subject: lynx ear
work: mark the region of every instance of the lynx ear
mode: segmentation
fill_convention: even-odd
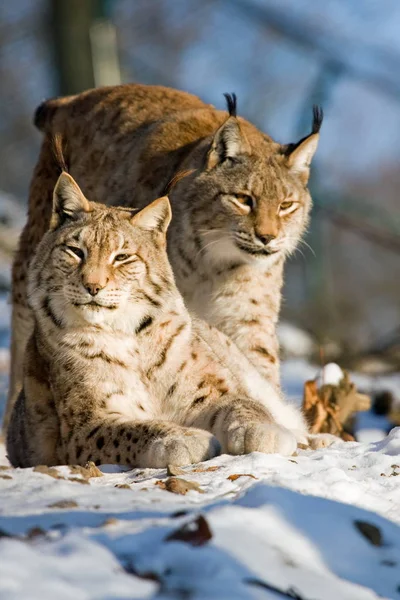
[[[149,205],[133,216],[131,223],[143,229],[151,231],[153,230],[165,234],[167,230],[172,217],[171,206],[168,197],[164,196],[154,201]]]
[[[313,108],[313,114],[312,133],[299,141],[297,144],[290,144],[284,147],[284,153],[287,157],[287,166],[301,178],[304,183],[308,182],[310,170],[310,165],[317,148],[319,139],[319,133],[323,118],[323,110],[315,105]]]
[[[72,220],[79,218],[85,212],[90,212],[90,206],[88,201],[75,181],[68,173],[62,172],[55,186],[53,194],[53,210],[50,225],[50,229],[55,229],[69,219]]]
[[[207,169],[211,169],[228,159],[233,159],[243,154],[248,153],[250,149],[247,141],[241,130],[240,125],[237,119],[237,108],[236,95],[225,94],[229,113],[229,117],[221,127],[217,131],[214,136],[212,143],[207,155]]]

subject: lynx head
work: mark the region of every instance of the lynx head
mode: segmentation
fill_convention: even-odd
[[[72,177],[64,172],[60,176],[54,190],[52,215],[49,230],[39,245],[30,270],[29,297],[33,310],[40,311],[58,327],[63,327],[87,324],[110,326],[119,329],[134,329],[149,305],[159,306],[159,294],[175,285],[166,254],[166,233],[171,217],[171,212],[168,197],[160,198],[138,213],[131,209],[111,207],[88,201]]]
[[[248,123],[236,117],[236,96],[227,94],[229,117],[216,132],[208,149],[203,170],[197,178],[197,196],[204,199],[199,207],[196,225],[209,258],[220,263],[226,259],[242,262],[260,260],[272,265],[278,257],[284,257],[293,251],[307,227],[311,205],[311,198],[307,187],[312,159],[317,147],[323,115],[321,110],[314,106],[312,132],[297,143],[283,146],[274,142],[256,130]]]

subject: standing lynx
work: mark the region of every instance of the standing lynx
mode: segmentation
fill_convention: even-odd
[[[13,302],[11,380],[5,427],[21,385],[23,353],[33,326],[32,316],[26,300],[26,274],[30,258],[49,225],[52,192],[59,173],[52,154],[52,136],[60,133],[65,142],[66,156],[71,174],[79,181],[85,194],[109,205],[135,206],[143,207],[166,191],[170,182],[175,181],[169,193],[174,216],[168,235],[168,252],[178,287],[190,309],[230,337],[262,375],[279,389],[279,350],[275,331],[280,308],[284,260],[294,250],[308,223],[311,200],[307,187],[310,163],[317,146],[322,115],[315,109],[311,134],[295,144],[280,145],[242,118],[236,118],[236,97],[227,96],[229,115],[186,93],[160,87],[133,84],[93,90],[75,96],[47,101],[37,110],[35,123],[45,134],[39,161],[31,183],[28,217],[13,268]]]
[[[36,464],[85,463],[89,460],[145,467],[164,467],[169,463],[184,465],[210,458],[222,450],[227,453],[240,454],[256,451],[293,454],[298,442],[307,443],[307,430],[299,409],[287,404],[247,360],[228,337],[205,323],[191,317],[176,286],[166,251],[166,233],[171,215],[168,198],[161,198],[139,212],[96,204],[86,199],[72,177],[63,173],[54,191],[54,207],[49,230],[42,239],[30,267],[28,295],[34,318],[34,330],[26,352],[23,388],[12,412],[7,438],[8,455],[13,466],[28,467]]]

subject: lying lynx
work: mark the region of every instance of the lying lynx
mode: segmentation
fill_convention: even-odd
[[[221,451],[238,455],[255,451],[293,454],[299,441],[307,444],[307,430],[299,410],[285,402],[248,361],[229,338],[205,323],[191,317],[176,286],[166,251],[166,233],[171,214],[168,198],[160,198],[138,213],[126,208],[110,208],[87,200],[71,176],[63,172],[56,186],[50,228],[41,241],[30,267],[29,300],[34,317],[34,332],[27,347],[23,389],[13,409],[7,439],[8,456],[14,466],[26,467],[38,464],[85,463],[89,460],[143,467],[164,467],[169,463],[183,465],[208,459]]]
[[[21,385],[23,352],[33,327],[32,314],[27,304],[26,275],[30,258],[49,225],[52,193],[59,174],[52,152],[52,136],[59,132],[65,141],[70,172],[80,183],[86,195],[106,204],[132,206],[134,189],[136,207],[144,207],[155,198],[165,194],[169,182],[181,171],[190,171],[189,175],[179,180],[170,192],[174,218],[168,233],[168,252],[178,287],[190,309],[230,337],[262,375],[279,389],[279,356],[275,330],[280,307],[284,260],[295,248],[308,223],[311,200],[307,187],[310,163],[317,146],[322,115],[315,110],[311,134],[296,144],[280,145],[243,119],[236,117],[235,97],[229,97],[229,115],[201,102],[198,98],[185,93],[157,86],[126,85],[94,90],[72,97],[47,101],[37,110],[36,123],[46,134],[31,186],[28,217],[13,268],[13,307],[11,384],[5,426]]]

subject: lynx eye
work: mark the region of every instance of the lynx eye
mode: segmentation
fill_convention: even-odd
[[[128,254],[121,254],[123,253],[116,255],[114,258],[114,262],[122,262],[128,260],[132,256]]]
[[[244,206],[248,207],[251,209],[253,209],[255,205],[254,199],[250,195],[244,194],[234,194],[235,199],[241,204]]]
[[[67,250],[71,253],[72,253],[81,260],[84,258],[84,253],[82,249],[78,247],[72,246],[66,246]]]
[[[295,208],[294,207],[296,203],[293,201],[285,201],[281,203],[279,208],[280,212],[286,212],[293,208]]]

